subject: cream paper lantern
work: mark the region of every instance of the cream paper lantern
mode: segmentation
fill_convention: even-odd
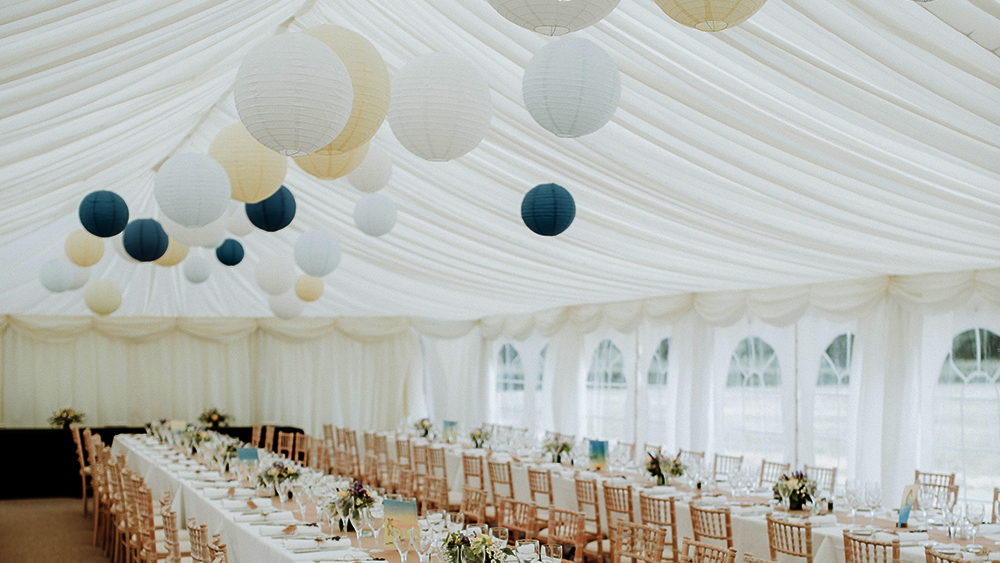
[[[122,293],[120,289],[114,282],[107,280],[97,280],[88,284],[85,290],[84,299],[87,306],[95,313],[102,316],[110,314],[114,312],[120,307],[122,298]]]
[[[280,295],[271,295],[269,298],[269,305],[273,313],[277,316],[284,319],[292,319],[300,316],[304,309],[305,303],[296,296],[295,292],[290,291]]]
[[[749,18],[763,6],[766,0],[655,0],[658,6],[672,19],[686,26],[708,32],[720,31],[738,25]]]
[[[90,269],[73,266],[74,274],[74,279],[69,288],[71,290],[75,290],[81,288],[89,281],[90,275]]]
[[[592,41],[577,37],[565,37],[542,47],[533,57],[527,66],[523,77],[522,92],[526,107],[534,120],[545,129],[562,138],[573,138],[591,133],[599,129],[610,120],[618,106],[621,90],[619,71],[608,54]]]
[[[209,224],[223,216],[228,208],[231,192],[229,177],[222,165],[214,159],[204,154],[182,153],[169,158],[161,166],[155,176],[154,196],[162,213],[178,225],[189,228],[198,228]]]
[[[619,4],[620,0],[488,0],[492,7],[505,18],[522,27],[547,36],[559,36],[586,28],[598,22],[608,15]]]
[[[352,172],[346,176],[347,181],[355,188],[365,193],[373,193],[385,187],[391,179],[393,168],[392,164],[387,154],[377,146],[370,145],[367,154],[359,166]]]
[[[378,237],[390,232],[397,220],[397,208],[390,198],[380,193],[363,195],[356,204],[353,216],[357,228],[368,235]]]
[[[78,266],[84,267],[88,267],[93,265],[100,261],[104,253],[104,240],[88,232],[84,229],[78,229],[70,234],[65,241],[64,246],[65,253],[69,260]]]
[[[196,284],[202,283],[208,279],[210,275],[210,262],[204,258],[201,254],[197,254],[191,253],[183,262],[183,272],[186,279],[190,282]]]
[[[42,268],[40,272],[40,280],[43,286],[50,291],[55,292],[63,292],[71,289],[74,282],[75,276],[74,265],[65,259],[53,259],[46,263]]]
[[[364,159],[370,146],[366,143],[355,149],[344,153],[330,151],[329,145],[311,154],[295,158],[295,162],[307,173],[317,178],[324,179],[334,179],[339,178],[355,170]]]
[[[489,127],[492,114],[489,86],[478,69],[462,58],[439,53],[421,55],[400,69],[393,79],[391,101],[387,119],[395,136],[405,148],[414,154],[429,161],[446,161],[462,156],[476,147],[483,139]]]
[[[167,217],[162,215],[157,219],[171,240],[175,240],[189,246],[203,246],[212,244],[224,236],[229,219],[228,215],[224,214],[223,216],[208,224],[202,227],[196,228],[186,228],[174,222]]]
[[[316,38],[331,48],[345,65],[353,87],[354,99],[349,119],[342,132],[329,144],[324,148],[332,154],[337,154],[355,150],[370,140],[378,130],[384,120],[389,106],[390,94],[390,82],[387,68],[384,61],[373,44],[358,33],[336,25],[321,25],[304,30],[304,33]]]
[[[127,262],[138,264],[140,262],[131,257],[125,249],[123,241],[123,233],[120,233],[111,238],[112,243],[117,253]],[[160,219],[161,227],[163,223],[163,219]]]
[[[261,144],[250,134],[242,123],[234,123],[221,130],[213,140],[209,148],[208,155],[220,163],[228,174],[231,188],[231,198],[240,202],[255,203],[267,198],[280,188],[287,170],[287,157],[277,153]]]
[[[267,293],[273,295],[279,295],[288,292],[294,285],[297,275],[294,261],[289,256],[282,254],[271,254],[262,258],[256,265],[255,274],[256,280],[260,288]]]
[[[235,207],[231,205],[230,212],[227,224],[227,230],[232,234],[238,237],[247,236],[256,229],[246,214],[245,206],[237,203]]]
[[[311,276],[307,274],[302,274],[295,283],[295,293],[301,301],[310,302],[318,300],[324,294],[324,284],[321,278]]]
[[[239,67],[234,88],[235,103],[240,119],[252,136],[264,145],[280,154],[288,156],[301,156],[314,152],[330,143],[341,134],[351,115],[354,97],[350,74],[340,59],[324,42],[303,33],[284,33],[261,42],[248,53]]]
[[[337,266],[341,258],[341,252],[339,242],[334,234],[320,230],[314,230],[301,234],[295,243],[294,252],[295,263],[309,276],[322,277],[332,272]]]
[[[166,267],[173,266],[182,262],[188,254],[189,250],[189,246],[173,239],[169,239],[167,250],[162,256],[154,261],[155,264]]]

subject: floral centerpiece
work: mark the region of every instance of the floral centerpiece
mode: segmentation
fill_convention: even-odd
[[[210,435],[203,429],[195,427],[189,426],[185,431],[182,437],[182,444],[188,448],[192,455],[197,454],[198,447],[204,442],[210,440]]]
[[[657,485],[664,485],[666,482],[666,477],[678,477],[683,475],[685,468],[681,462],[679,456],[673,457],[667,457],[657,454],[647,452],[650,459],[647,463],[646,469],[652,477],[656,477]]]
[[[559,438],[555,438],[544,443],[544,450],[552,454],[556,463],[561,463],[562,459],[562,455],[570,452],[572,448],[572,444]]]
[[[420,434],[420,436],[425,438],[429,437],[430,431],[433,425],[429,419],[425,418],[422,418],[414,423],[414,427]]]
[[[350,520],[357,522],[362,516],[362,512],[375,504],[375,500],[368,489],[359,481],[355,480],[350,487],[344,490],[338,491],[337,496],[328,506],[328,511],[332,514],[337,514],[340,519],[340,526],[342,532],[346,529],[345,521]]]
[[[276,494],[279,486],[286,482],[295,480],[300,477],[300,472],[295,468],[286,464],[281,461],[276,461],[270,466],[259,472],[257,477],[259,485],[265,487],[273,487]]]
[[[801,471],[795,471],[791,475],[783,474],[773,487],[775,498],[779,499],[788,499],[788,506],[789,510],[802,510],[805,503],[813,501],[812,495],[816,493],[816,482],[809,478]]]
[[[477,428],[470,432],[470,438],[472,441],[475,448],[482,448],[485,442],[490,439],[489,433],[485,430],[481,428]]]
[[[477,534],[470,537],[460,533],[449,533],[445,538],[442,545],[442,551],[445,563],[503,563],[514,554],[513,550],[494,540],[489,534]]]
[[[228,426],[231,417],[229,415],[221,413],[218,409],[213,408],[203,412],[197,420],[204,425],[208,426],[213,429],[217,429],[221,426]]]
[[[53,413],[53,414],[48,420],[51,426],[56,427],[69,428],[71,424],[78,423],[84,419],[84,413],[78,412],[70,408],[61,408]]]

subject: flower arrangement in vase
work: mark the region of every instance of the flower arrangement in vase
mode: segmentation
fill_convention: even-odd
[[[666,477],[678,477],[683,475],[685,468],[681,462],[679,456],[673,457],[663,456],[658,454],[648,453],[650,459],[647,463],[646,469],[651,476],[656,478],[657,485],[666,485]]]
[[[414,428],[419,432],[420,436],[425,438],[429,437],[433,425],[430,420],[426,418],[422,418],[414,423]]]
[[[552,454],[555,462],[558,463],[562,463],[562,454],[568,454],[572,449],[572,444],[563,440],[560,438],[555,438],[545,442],[544,446],[544,450]]]
[[[485,430],[481,428],[477,428],[470,432],[470,438],[472,441],[475,448],[482,448],[486,441],[488,441],[490,437],[489,433]]]
[[[803,471],[796,471],[790,474],[783,474],[775,484],[773,489],[776,498],[780,500],[787,499],[789,510],[802,510],[806,502],[812,502],[817,487],[815,481],[807,477]]]
[[[461,532],[454,532],[447,535],[442,544],[442,554],[445,563],[503,563],[514,556],[514,551],[486,534],[476,534],[468,537]]]
[[[258,473],[258,484],[263,487],[273,488],[275,494],[281,494],[283,485],[300,477],[300,472],[294,467],[287,465],[281,461],[276,461],[270,466]],[[283,498],[282,501],[287,500]]]
[[[346,520],[356,524],[352,527],[357,531],[364,511],[370,508],[375,504],[375,500],[368,489],[359,480],[354,480],[350,487],[344,490],[338,491],[337,496],[327,507],[328,511],[339,516],[341,532],[347,530]]]
[[[53,415],[47,420],[52,427],[68,429],[72,424],[81,422],[84,418],[84,413],[75,411],[71,408],[61,408],[53,413]]]
[[[221,413],[218,409],[213,408],[202,412],[198,419],[199,422],[213,429],[217,429],[221,426],[229,426],[230,415]]]

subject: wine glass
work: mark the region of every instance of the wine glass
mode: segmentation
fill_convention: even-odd
[[[384,506],[380,500],[377,500],[366,512],[367,519],[366,524],[371,531],[375,541],[375,547],[369,552],[373,553],[385,551],[381,547],[381,543],[378,541],[379,535],[384,525]]]
[[[391,531],[392,536],[395,547],[400,556],[401,563],[406,563],[408,553],[412,536],[412,529],[408,528],[404,529],[393,527]]]
[[[488,534],[488,525],[484,524],[470,524],[465,527],[468,536],[473,536],[482,534],[484,535]]]
[[[863,505],[862,491],[860,489],[860,484],[854,481],[848,481],[846,485],[846,489],[845,491],[848,502],[851,507],[852,528],[856,528],[856,517],[857,509]]]
[[[306,485],[297,481],[291,484],[290,488],[292,493],[292,497],[299,509],[302,522],[306,521],[305,507],[306,507]]]
[[[420,518],[418,524],[416,534],[413,539],[415,550],[417,551],[420,563],[428,563],[430,555],[434,542],[435,534],[429,522],[426,518]]]
[[[876,481],[866,483],[864,496],[866,505],[871,509],[871,528],[875,528],[874,521],[875,513],[881,502],[882,493],[880,483]]]
[[[448,512],[446,516],[447,530],[452,533],[456,533],[462,530],[464,526],[464,513],[458,512]]]
[[[563,549],[562,545],[555,545],[543,544],[541,547],[541,560],[546,563],[557,563],[562,560],[563,553]]]
[[[496,540],[501,543],[502,546],[506,546],[508,544],[509,532],[507,528],[503,527],[492,527],[489,531],[490,535]]]
[[[515,554],[520,563],[530,563],[538,559],[539,543],[537,540],[516,540],[515,545]]]
[[[929,506],[932,506],[935,501],[935,497],[933,489],[930,487],[924,486],[920,486],[918,490],[918,496],[917,496],[921,511],[924,527],[929,528],[928,514],[927,511]]]
[[[974,546],[980,525],[982,524],[985,516],[985,507],[983,503],[977,502],[966,502],[965,507],[965,518],[971,526],[971,540],[967,549],[978,552],[978,546]]]

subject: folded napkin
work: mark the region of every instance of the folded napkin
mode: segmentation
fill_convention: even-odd
[[[742,506],[734,507],[730,510],[733,515],[750,516],[763,515],[772,511],[771,507],[766,505],[756,505],[752,506]]]
[[[538,467],[542,469],[556,470],[560,470],[564,467],[561,464],[553,462],[547,462],[545,463],[541,463]]]
[[[900,546],[916,546],[919,542],[928,540],[930,536],[925,532],[902,532],[895,534],[881,531],[875,533],[872,538],[874,541],[885,542],[890,542],[894,540],[898,537],[900,541]]]
[[[341,550],[351,549],[351,542],[349,538],[342,538],[338,540],[318,538],[316,539],[287,539],[283,540],[283,544],[286,549],[292,550],[317,549],[330,550],[334,549]]]
[[[372,558],[372,556],[363,551],[351,549],[349,550],[339,550],[312,552],[293,553],[293,559],[297,560],[314,561],[338,561],[367,562],[376,563]]]
[[[264,517],[265,521],[269,523],[296,523],[297,521],[290,510],[278,510],[265,514]]]
[[[672,493],[676,492],[676,488],[672,486],[664,485],[654,486],[649,488],[648,491],[651,494],[656,495],[660,495]]]
[[[234,521],[240,523],[261,523],[265,522],[263,515],[258,512],[252,512],[250,513],[242,513],[233,515]]]
[[[263,536],[284,537],[282,536],[314,537],[324,535],[321,529],[317,526],[295,525],[296,524],[286,525],[282,525],[263,525],[258,527],[259,533]]]
[[[203,489],[204,496],[208,498],[216,498],[231,497],[245,507],[247,499],[256,495],[256,490],[254,489],[232,486],[228,488],[214,487],[207,487]]]
[[[250,506],[251,503],[260,509],[270,509],[274,508],[273,501],[271,497],[251,497],[243,501],[245,506],[248,508],[254,508],[254,506]]]
[[[811,515],[808,519],[812,524],[813,527],[830,526],[834,526],[838,524],[838,522],[835,514],[827,514],[823,515]]]
[[[721,506],[725,505],[727,501],[726,497],[720,496],[704,496],[694,501],[695,504],[701,506]]]
[[[247,505],[245,500],[241,499],[231,499],[225,498],[221,500],[222,508],[228,510],[251,510]]]

